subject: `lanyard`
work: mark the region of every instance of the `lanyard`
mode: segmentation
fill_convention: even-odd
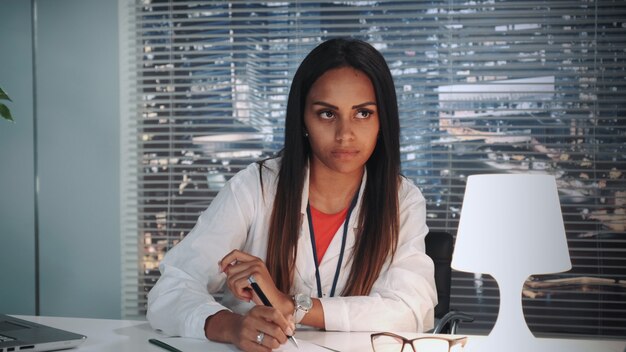
[[[345,219],[343,233],[340,255],[338,261],[336,270],[331,290],[330,297],[334,296],[343,260],[349,222],[352,212],[356,205],[359,193],[358,190],[351,203]],[[310,207],[310,205],[307,201],[307,214],[309,225],[310,236],[313,254],[313,258],[315,265],[315,271],[318,295],[318,298],[322,298],[322,289],[319,268],[319,264],[317,258],[315,238]]]

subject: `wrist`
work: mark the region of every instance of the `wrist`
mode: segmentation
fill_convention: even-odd
[[[281,296],[281,302],[279,310],[280,310],[282,314],[286,317],[294,314],[295,307],[294,302],[291,296],[283,294]]]
[[[227,310],[222,310],[208,317],[205,321],[204,329],[206,338],[212,341],[220,342],[233,343],[237,327],[243,317],[240,315]]]

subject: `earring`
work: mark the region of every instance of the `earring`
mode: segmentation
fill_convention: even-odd
[[[308,138],[309,135],[307,131],[305,131],[304,134],[304,136]]]

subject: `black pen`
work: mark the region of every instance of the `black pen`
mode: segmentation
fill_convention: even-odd
[[[264,305],[269,307],[273,307],[271,303],[263,292],[258,284],[251,275],[248,278],[249,283],[250,283],[252,288],[256,294],[261,300]],[[298,348],[299,348],[298,344],[294,336],[288,336],[288,337],[293,344]]]
[[[182,351],[168,344],[156,339],[152,338],[148,340],[151,343],[169,351],[174,352],[182,352]]]

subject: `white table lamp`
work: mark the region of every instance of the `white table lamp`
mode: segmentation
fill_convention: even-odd
[[[462,271],[489,274],[497,281],[500,293],[500,307],[495,325],[488,337],[477,346],[477,351],[537,351],[539,345],[526,324],[522,308],[522,289],[525,281],[530,275],[562,272],[571,269],[571,264],[555,179],[548,175],[520,175],[496,174],[494,175],[473,175],[468,177],[452,261],[452,268]]]

